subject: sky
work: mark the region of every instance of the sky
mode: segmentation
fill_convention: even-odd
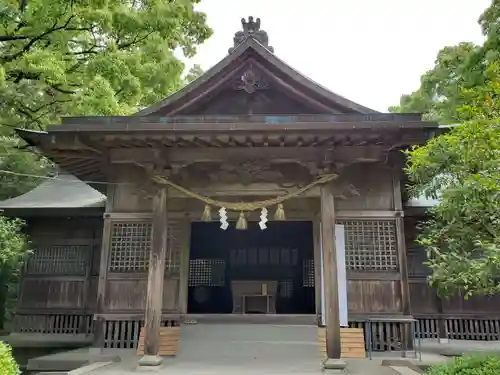
[[[401,95],[415,91],[419,86],[420,78],[423,73],[432,68],[438,52],[443,47],[466,41],[481,43],[483,39],[477,20],[481,14],[490,4],[490,0],[241,0],[204,0],[196,7],[207,14],[208,23],[214,32],[211,38],[199,47],[197,55],[187,64],[200,64],[205,71],[225,57],[235,32],[241,30],[241,18],[251,16],[261,18],[261,29],[267,31],[270,45],[274,47],[275,54],[293,68],[334,92],[358,103],[379,111],[387,112],[389,106],[398,104]]]

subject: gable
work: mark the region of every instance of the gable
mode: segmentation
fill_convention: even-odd
[[[282,77],[278,74],[269,70],[249,52],[245,61],[235,67],[230,67],[216,75],[208,82],[193,93],[185,96],[181,106],[164,106],[152,114],[156,116],[177,115],[233,115],[276,114],[295,115],[302,114],[324,114],[355,113],[348,109],[323,103],[313,98],[314,93],[303,89],[295,88],[287,81],[287,77]]]
[[[223,88],[215,96],[207,98],[180,112],[179,115],[281,115],[321,114],[325,112],[304,103],[285,94],[278,89],[274,88],[270,88],[251,94],[241,91],[237,91],[230,88]]]
[[[275,56],[270,48],[258,42],[268,40],[262,38],[262,34],[252,33],[243,35],[238,31],[234,48],[230,49],[230,54],[200,77],[176,93],[159,103],[137,113],[138,116],[208,115],[230,115],[275,114],[291,115],[306,114],[368,114],[377,112],[349,100],[331,92],[293,69]]]

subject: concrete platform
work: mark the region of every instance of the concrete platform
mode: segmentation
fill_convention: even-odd
[[[212,322],[204,324],[186,325],[182,326],[179,353],[176,358],[165,358],[160,366],[146,369],[138,366],[140,357],[136,356],[134,349],[106,349],[103,354],[120,356],[122,362],[109,364],[102,368],[85,372],[91,375],[124,375],[148,372],[160,374],[191,375],[225,374],[229,375],[236,373],[243,375],[250,374],[324,374],[316,340],[316,327],[309,325],[233,324],[221,324]],[[358,375],[397,375],[398,372],[404,375],[414,375],[420,372],[420,367],[446,362],[450,358],[442,353],[466,353],[500,351],[500,342],[450,341],[446,344],[440,344],[432,340],[422,340],[422,360],[411,358],[403,358],[397,353],[373,353],[373,359],[346,359],[349,374]],[[44,371],[67,371],[89,364],[89,351],[86,347],[65,352],[34,358],[29,361],[29,370]]]
[[[93,340],[93,335],[86,335],[80,334],[76,335],[68,334],[51,334],[29,333],[13,333],[8,335],[0,336],[0,341],[6,342],[14,348],[19,347],[27,348],[48,347],[54,348],[61,347],[63,348],[72,347],[90,346]]]
[[[34,359],[47,357],[61,353],[72,351],[79,348],[88,346],[91,344],[93,337],[85,335],[57,334],[21,333],[15,333],[0,337],[0,341],[6,342],[13,347],[13,356],[23,370],[28,368],[29,362]],[[71,369],[75,368],[82,365],[82,360],[71,364]],[[38,370],[36,367],[34,370]]]

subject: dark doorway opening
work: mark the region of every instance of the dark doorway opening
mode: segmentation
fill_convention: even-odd
[[[249,223],[249,228],[245,230],[237,230],[232,226],[226,231],[219,229],[219,222],[196,222],[192,224],[189,274],[188,313],[202,313],[221,314],[226,313],[315,314],[313,235],[311,222],[286,221],[282,222],[269,222],[267,230],[261,230],[256,223]]]

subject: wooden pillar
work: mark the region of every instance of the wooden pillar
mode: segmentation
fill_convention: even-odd
[[[95,229],[94,227],[92,239],[92,243],[89,247],[89,251],[86,255],[87,259],[87,265],[85,271],[85,276],[83,288],[83,306],[85,311],[89,311],[90,300],[93,296],[90,295],[90,286],[92,275],[92,270],[94,262],[94,258],[96,257],[96,251],[97,247],[95,241],[96,240],[95,233]],[[82,318],[79,323],[78,332],[80,334],[87,334],[87,323],[86,319]]]
[[[400,178],[399,171],[393,171],[393,178],[394,200],[394,208],[396,212],[395,224],[396,226],[396,237],[398,251],[399,269],[401,277],[400,281],[401,287],[401,300],[402,312],[405,316],[411,314],[410,296],[407,267],[407,255],[404,225],[404,220]]]
[[[145,315],[144,357],[141,358],[140,365],[147,366],[156,366],[161,364],[162,360],[158,355],[159,349],[159,334],[161,323],[165,262],[168,244],[167,194],[167,187],[160,187],[153,199],[152,244],[149,263]]]
[[[438,313],[437,330],[437,334],[438,342],[444,344],[448,343],[448,334],[446,324],[446,319],[444,316],[443,306],[443,302],[441,298],[438,296],[437,291],[433,291],[434,295],[434,299],[435,307]]]
[[[394,210],[395,209],[396,240],[397,244],[399,265],[400,277],[401,301],[401,309],[404,316],[411,316],[410,293],[407,266],[407,251],[404,226],[404,215],[401,188],[400,169],[393,171]],[[408,323],[402,327],[402,342],[404,350],[413,350],[414,344],[413,334]]]
[[[323,253],[323,273],[325,289],[326,341],[326,350],[328,359],[325,363],[325,368],[338,369],[344,368],[345,364],[341,367],[341,363],[337,362],[328,368],[326,364],[329,360],[340,360],[341,351],[340,332],[339,309],[338,280],[336,262],[335,231],[335,216],[334,199],[330,186],[326,185],[322,185],[320,190],[321,220],[321,238]]]
[[[102,242],[100,258],[100,265],[98,282],[96,306],[96,312],[97,316],[94,320],[94,340],[93,347],[103,349],[105,345],[105,321],[101,315],[104,311],[104,304],[106,291],[109,259],[111,251],[110,250],[112,230],[112,222],[109,214],[105,213],[104,216],[104,220],[102,236]]]
[[[321,283],[321,240],[320,223],[319,218],[315,218],[313,222],[313,238],[314,260],[314,275],[315,297],[315,307],[316,316],[319,317],[322,313],[322,299],[321,290],[322,292]]]

